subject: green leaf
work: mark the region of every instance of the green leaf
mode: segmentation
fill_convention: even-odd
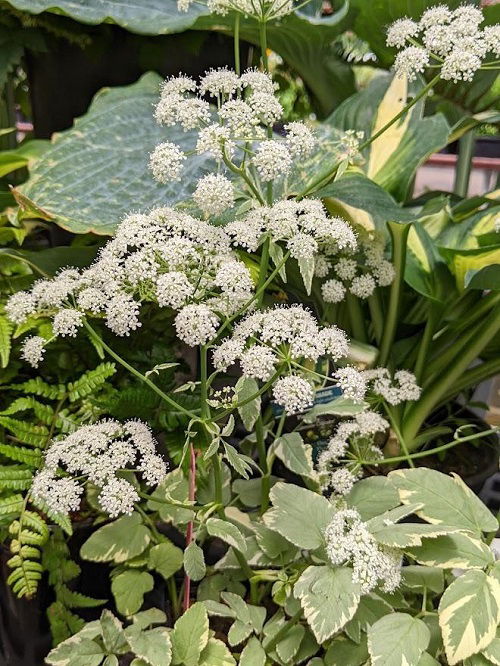
[[[355,615],[360,599],[359,585],[353,583],[351,569],[344,567],[339,567],[334,569],[329,566],[308,566],[294,586],[294,594],[300,601],[307,621],[318,643],[322,643],[342,628]]]
[[[277,532],[286,539],[300,548],[312,550],[322,547],[325,543],[324,536],[324,531],[331,521],[335,512],[333,505],[324,497],[306,489],[293,485],[279,482],[272,487],[270,497],[273,507],[264,514],[264,522],[268,528]]]
[[[231,655],[225,644],[220,640],[214,638],[210,638],[207,645],[203,650],[200,656],[199,666],[235,666],[236,662],[234,658]]]
[[[314,423],[319,416],[329,415],[342,416],[352,416],[360,413],[365,410],[367,406],[366,403],[355,402],[350,399],[340,396],[329,402],[325,403],[319,403],[307,412],[303,418],[304,423]]]
[[[46,663],[52,666],[99,666],[105,656],[101,648],[97,642],[81,636],[79,631],[79,633],[60,644],[50,652],[46,659]]]
[[[373,624],[368,630],[368,647],[372,666],[400,666],[404,664],[408,666],[418,666],[421,656],[428,646],[430,639],[430,632],[426,625],[419,619],[403,613],[395,613],[385,616]]]
[[[173,664],[183,663],[186,666],[198,666],[202,650],[207,646],[209,635],[209,629],[207,612],[203,604],[198,602],[189,608],[177,621],[171,636],[173,651]]]
[[[208,533],[212,536],[217,537],[221,539],[244,554],[246,553],[246,543],[243,535],[237,527],[227,521],[212,517],[207,520],[205,525]]]
[[[378,542],[383,545],[393,548],[398,548],[402,549],[407,547],[420,546],[424,539],[431,539],[452,533],[458,532],[458,528],[452,528],[445,526],[439,526],[426,524],[404,523],[403,524],[386,526],[373,530],[373,534]]]
[[[117,575],[112,579],[111,588],[118,611],[125,616],[130,616],[137,612],[141,607],[144,601],[144,595],[153,589],[154,585],[154,579],[149,573],[133,569],[129,569]]]
[[[252,632],[252,627],[237,619],[231,626],[228,633],[228,639],[229,645],[233,647],[242,643],[249,637]]]
[[[487,647],[482,650],[482,655],[483,655],[496,666],[500,666],[500,629],[497,629],[496,636]]]
[[[122,623],[108,610],[104,610],[101,615],[100,620],[102,635],[105,648],[109,652],[119,652],[126,644],[126,638],[123,629]]]
[[[249,640],[242,651],[240,657],[239,666],[266,666],[266,654],[259,640],[253,636]]]
[[[107,362],[101,364],[96,368],[85,373],[77,380],[68,384],[69,398],[71,402],[81,399],[93,393],[98,388],[104,384],[107,379],[116,373],[115,363]]]
[[[396,507],[400,504],[399,495],[394,486],[388,478],[383,476],[375,476],[363,479],[356,483],[350,493],[346,496],[346,500],[349,505],[357,509],[360,514],[363,521],[366,521],[386,511]]]
[[[138,627],[140,629],[145,629],[149,627],[154,624],[164,624],[166,621],[166,616],[164,612],[156,608],[152,608],[135,614],[132,619],[134,627]]]
[[[402,579],[403,585],[411,590],[415,590],[421,593],[426,589],[436,594],[442,594],[444,587],[444,577],[443,570],[439,568],[433,567],[412,565],[402,567]]]
[[[342,635],[333,640],[325,655],[324,661],[326,666],[360,666],[368,661],[368,653],[366,637],[358,644]]]
[[[90,536],[81,548],[80,554],[83,559],[99,562],[109,562],[122,563],[142,553],[150,543],[151,537],[149,529],[143,525],[141,516],[137,513],[122,517],[100,528]]]
[[[354,642],[359,643],[361,639],[361,631],[366,632],[371,625],[381,618],[388,614],[393,612],[392,606],[379,596],[373,593],[365,595],[361,598],[359,605],[353,618],[344,626],[344,631]]]
[[[40,448],[44,447],[49,437],[49,431],[46,426],[41,426],[30,423],[26,421],[22,421],[4,416],[0,416],[0,426],[2,426],[8,430],[18,439],[23,443]]]
[[[172,648],[169,634],[166,628],[158,627],[129,637],[128,640],[130,647],[136,656],[141,659],[150,666],[169,666],[172,658]]]
[[[314,469],[312,457],[312,447],[304,443],[301,435],[296,432],[283,435],[276,440],[273,445],[273,452],[285,465],[290,470],[296,474],[310,478],[315,479],[317,475]]]
[[[497,624],[500,620],[500,581],[494,576],[489,576],[481,571],[473,570],[465,573],[457,578],[445,591],[439,603],[439,622],[441,629],[447,658],[450,665],[454,665],[487,647],[495,637]]]
[[[155,570],[166,580],[182,568],[183,564],[183,551],[171,542],[165,542],[152,547],[149,552],[148,568]]]
[[[0,497],[0,516],[3,515],[13,514],[18,515],[22,510],[24,506],[24,499],[22,495],[18,494],[14,494],[4,497]]]
[[[250,432],[253,428],[257,419],[260,415],[261,409],[261,398],[258,397],[253,400],[238,408],[238,412],[245,428]],[[259,388],[256,380],[248,377],[240,377],[236,383],[235,388],[238,404],[246,400],[258,392]]]
[[[488,546],[472,534],[462,534],[458,533],[443,536],[427,541],[420,547],[407,548],[406,552],[418,562],[423,565],[445,569],[464,568],[483,568],[494,562],[493,554]]]
[[[164,128],[156,124],[153,117],[153,105],[159,98],[160,76],[150,72],[130,86],[102,89],[94,98],[85,116],[76,119],[73,128],[57,134],[43,158],[33,165],[29,179],[20,189],[23,196],[34,203],[61,226],[75,233],[95,232],[101,234],[112,234],[121,218],[131,210],[142,210],[179,201],[186,198],[194,189],[197,180],[206,169],[207,157],[197,156],[191,158],[189,176],[178,182],[162,185],[153,180],[148,167],[149,154],[160,141],[173,141],[185,150],[193,149],[197,133],[193,131],[185,132],[179,127]],[[72,169],[67,169],[68,159],[72,160],[76,153],[79,157]]]
[[[168,474],[151,495],[152,498],[158,497],[160,499],[170,499],[173,503],[177,502],[184,503],[188,502],[189,493],[188,488],[188,482],[183,473],[182,468],[177,468]],[[170,506],[164,503],[156,502],[152,499],[147,504],[149,509],[158,511],[163,522],[171,522],[175,524],[184,524],[192,520],[194,513],[192,510],[180,507]]]
[[[37,468],[41,465],[42,457],[40,451],[36,450],[35,451],[22,447],[0,443],[0,454],[10,459],[27,464],[31,467]]]
[[[195,581],[199,581],[205,577],[206,569],[203,551],[196,543],[195,541],[192,541],[185,550],[183,558],[184,568],[187,575],[190,578]]]
[[[398,490],[401,502],[405,504],[412,503],[420,503],[424,506],[415,512],[420,517],[434,524],[443,524],[477,533],[486,532],[495,532],[498,528],[498,522],[488,509],[456,474],[452,478],[434,470],[425,468],[397,470],[390,473],[389,478]]]
[[[7,367],[9,361],[11,346],[11,335],[13,327],[9,320],[4,316],[0,314],[0,366],[3,368]]]
[[[298,652],[306,631],[305,627],[299,624],[291,628],[287,633],[284,638],[277,643],[276,647],[276,651],[281,661],[287,664],[293,662]]]

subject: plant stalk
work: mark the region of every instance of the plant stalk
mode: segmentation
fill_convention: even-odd
[[[463,198],[467,197],[469,186],[470,176],[475,146],[475,134],[472,129],[459,139],[459,153],[455,172],[454,193]]]

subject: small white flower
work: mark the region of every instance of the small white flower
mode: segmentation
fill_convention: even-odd
[[[303,233],[297,233],[287,241],[287,247],[290,251],[291,256],[297,259],[310,259],[318,252],[318,244],[314,238],[311,235]]]
[[[120,336],[128,336],[131,331],[135,330],[141,326],[139,319],[139,303],[134,300],[129,294],[123,293],[118,293],[109,299],[106,308],[106,324],[114,333]]]
[[[346,289],[343,284],[339,281],[335,279],[330,279],[323,283],[321,287],[321,290],[323,298],[327,303],[338,303],[344,300],[346,292]]]
[[[316,145],[316,139],[312,131],[302,122],[294,121],[285,125],[284,128],[287,133],[286,138],[286,144],[293,158],[298,159],[302,159],[309,156],[313,151]]]
[[[373,268],[373,276],[376,280],[379,286],[388,286],[394,281],[395,275],[395,270],[393,265],[390,261],[382,259],[377,266]]]
[[[24,341],[22,347],[21,357],[36,369],[44,358],[46,340],[39,336],[31,336]]]
[[[361,299],[365,299],[372,295],[376,287],[375,281],[371,275],[367,274],[363,274],[354,278],[352,281],[349,289],[351,293]]]
[[[356,402],[363,402],[367,388],[367,381],[364,375],[352,366],[348,366],[339,369],[335,372],[334,376],[343,393],[346,398],[349,398]]]
[[[222,68],[209,70],[201,79],[199,88],[202,95],[209,93],[213,98],[221,95],[226,96],[230,96],[236,92],[240,86],[240,80],[237,74],[233,70],[229,70],[226,66]]]
[[[170,307],[174,309],[178,309],[187,303],[194,293],[194,287],[189,281],[184,273],[177,271],[173,271],[159,276],[156,282],[156,295],[159,307]]]
[[[255,114],[264,125],[272,125],[280,119],[283,113],[283,108],[277,98],[272,94],[258,92],[253,94],[248,98],[248,102]]]
[[[387,38],[386,42],[388,47],[396,47],[400,48],[404,47],[408,39],[415,36],[419,31],[419,25],[412,20],[407,18],[402,18],[395,21],[389,28],[387,32]]]
[[[425,10],[420,19],[420,26],[425,29],[435,25],[440,25],[449,23],[452,17],[452,13],[446,5],[437,5]]]
[[[285,412],[290,415],[303,411],[310,407],[313,403],[314,397],[314,391],[310,384],[304,379],[295,375],[291,375],[280,379],[274,384],[273,394],[275,401],[284,408]]]
[[[324,255],[318,254],[315,258],[315,265],[314,276],[321,278],[326,277],[328,274],[330,269],[330,265],[328,261]]]
[[[489,52],[493,53],[498,59],[500,56],[500,24],[496,24],[489,26],[485,27],[483,31],[483,38]]]
[[[441,77],[445,80],[452,80],[455,82],[462,81],[472,81],[475,73],[481,66],[481,58],[470,52],[463,50],[459,47],[451,52],[445,59],[441,71]]]
[[[199,133],[195,150],[199,154],[207,153],[217,160],[222,160],[224,152],[229,159],[234,154],[235,145],[230,138],[229,128],[214,124],[201,129]]]
[[[240,356],[243,350],[244,344],[242,340],[233,338],[226,338],[213,350],[212,360],[215,368],[220,371],[226,371],[228,367],[232,365]]]
[[[103,485],[102,489],[98,496],[99,503],[104,511],[112,518],[125,514],[130,515],[133,511],[135,503],[141,500],[135,488],[129,482],[122,478],[112,478],[110,481]]]
[[[155,179],[161,183],[167,183],[170,181],[180,180],[183,163],[186,158],[184,154],[175,143],[165,142],[158,145],[150,155],[150,168]]]
[[[330,476],[330,485],[335,493],[341,495],[347,495],[352,489],[357,478],[344,466],[333,471]]]
[[[78,328],[82,326],[83,313],[73,309],[62,309],[54,316],[53,323],[53,330],[55,335],[66,337],[66,336],[73,337],[77,335]]]
[[[429,64],[429,55],[425,49],[420,47],[410,46],[399,52],[396,57],[394,64],[394,68],[397,76],[401,77],[406,76],[409,82],[415,80],[418,73],[423,73]]]
[[[333,325],[331,326],[322,328],[319,333],[319,344],[323,350],[323,353],[327,354],[335,361],[347,356],[349,349],[349,341],[344,331]]]
[[[335,272],[341,280],[352,280],[356,276],[357,270],[357,263],[355,260],[341,257],[334,266]]]
[[[252,161],[263,181],[271,181],[280,177],[286,176],[290,171],[292,167],[292,160],[290,152],[284,143],[274,140],[267,140],[261,142]]]
[[[208,174],[200,179],[193,194],[193,199],[201,210],[207,215],[218,215],[234,205],[234,189],[230,180],[221,174]]]
[[[240,77],[241,86],[244,88],[250,88],[252,93],[262,93],[270,95],[273,95],[277,86],[273,81],[271,76],[266,72],[262,72],[256,69],[248,69]]]
[[[190,346],[202,345],[206,343],[215,336],[219,320],[217,316],[206,305],[200,304],[190,304],[181,309],[177,315],[174,323],[178,337],[184,342]]]
[[[266,382],[272,375],[275,369],[275,365],[277,361],[275,354],[269,348],[262,345],[255,344],[241,354],[240,361],[244,376],[259,379]]]
[[[219,111],[219,115],[222,120],[226,121],[229,127],[236,137],[248,137],[252,130],[260,121],[249,104],[240,99],[231,99],[223,104]]]
[[[250,216],[243,220],[236,220],[226,225],[224,229],[233,240],[234,245],[242,247],[254,252],[256,251],[259,246],[263,231],[262,226],[258,221],[254,221]]]
[[[6,304],[5,309],[7,316],[13,323],[20,324],[24,323],[30,315],[36,313],[37,303],[37,299],[32,293],[25,291],[20,291],[10,296]]]
[[[83,310],[88,311],[94,314],[97,314],[104,310],[107,300],[106,294],[102,291],[93,287],[87,287],[78,293],[77,300],[78,307]]]
[[[161,95],[166,96],[170,94],[176,94],[180,95],[187,92],[194,92],[196,89],[196,82],[190,77],[181,74],[181,75],[167,79],[162,83],[161,90]]]

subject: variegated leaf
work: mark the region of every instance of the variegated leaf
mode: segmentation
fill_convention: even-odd
[[[404,613],[395,613],[384,616],[368,629],[368,647],[372,666],[418,666],[420,660],[430,641],[430,632],[427,626],[419,619]]]
[[[359,585],[353,583],[351,569],[344,567],[334,569],[328,566],[309,566],[303,573],[295,585],[294,594],[300,601],[307,621],[318,643],[322,643],[342,628],[354,615],[358,607],[360,599]]]
[[[436,538],[443,535],[457,532],[459,528],[454,528],[424,524],[404,523],[395,525],[388,525],[383,528],[378,530],[373,533],[377,541],[383,545],[396,548],[403,548],[422,545],[422,540]]]
[[[494,559],[493,554],[488,546],[473,534],[456,533],[427,540],[420,547],[407,548],[406,552],[418,562],[423,565],[448,569],[458,568],[469,569],[481,569],[493,563]]]
[[[122,563],[142,553],[150,543],[151,537],[149,529],[143,525],[141,516],[135,512],[130,515],[126,515],[98,529],[83,545],[80,552],[82,558],[88,560],[99,562],[109,562]]]
[[[458,577],[447,589],[442,596],[439,606],[439,621],[448,662],[452,666],[487,647],[495,636],[497,625],[500,619],[500,581],[494,576],[488,576],[483,571],[472,570]]]
[[[389,477],[398,490],[401,501],[405,504],[422,502],[423,507],[415,513],[432,524],[442,524],[478,533],[483,532],[495,532],[498,528],[498,521],[478,498],[464,483],[457,475],[449,476],[432,469],[422,468],[396,470],[390,473]]]

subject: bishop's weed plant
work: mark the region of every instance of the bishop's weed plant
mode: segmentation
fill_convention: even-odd
[[[211,156],[214,169],[200,178],[190,201],[128,215],[88,268],[67,268],[10,297],[4,309],[13,326],[37,321],[37,334],[24,338],[22,360],[41,371],[53,346],[74,339],[101,357],[102,364],[52,396],[41,380],[32,380],[46,398],[69,400],[104,383],[95,377],[119,372],[155,395],[166,415],[175,418],[182,441],[167,461],[159,421],[146,413],[115,418],[110,407],[68,429],[48,429],[43,438],[16,442],[8,451],[27,450],[17,471],[19,482],[3,500],[9,529],[13,591],[31,597],[45,566],[56,591],[55,610],[65,623],[49,656],[47,664],[114,666],[124,657],[135,666],[308,664],[314,666],[463,664],[468,666],[499,663],[500,575],[492,544],[499,522],[459,478],[415,466],[415,450],[425,417],[415,417],[440,401],[425,383],[422,365],[435,329],[424,334],[415,368],[396,363],[393,349],[404,276],[406,241],[411,226],[392,222],[392,262],[386,255],[384,239],[327,212],[328,185],[349,168],[356,154],[385,132],[430,91],[437,79],[469,80],[477,69],[496,67],[498,30],[480,30],[481,16],[474,7],[426,12],[418,24],[409,20],[391,27],[388,43],[405,48],[396,59],[396,72],[412,77],[431,67],[437,75],[390,121],[369,139],[348,132],[340,155],[316,173],[304,168],[322,146],[309,125],[296,120],[273,132],[283,113],[267,65],[266,23],[292,11],[292,3],[214,3],[213,11],[249,14],[260,24],[261,68],[241,71],[237,38],[235,69],[210,70],[198,81],[183,75],[165,80],[154,114],[159,123],[197,131],[190,151],[164,141],[150,155],[150,171],[159,182],[177,181],[200,154]],[[70,608],[103,605],[107,600],[80,596],[67,585],[77,571],[61,533],[70,534],[74,517],[87,507],[94,529],[79,551],[80,560],[100,563],[109,573],[112,599],[98,620],[83,625]],[[169,353],[146,369],[120,339],[134,340],[160,321],[175,332],[178,355],[197,358],[195,375],[174,386],[163,386],[161,376],[177,365]],[[321,452],[303,440],[303,427],[325,417],[336,419]],[[360,300],[370,299],[375,341],[363,339]],[[499,327],[490,315],[480,337],[485,346]],[[383,450],[388,437],[395,437],[402,456],[387,457]],[[164,609],[152,608],[150,593],[163,589]],[[58,558],[70,563],[68,577],[56,575]],[[350,337],[339,323],[345,298]],[[458,433],[449,446],[478,437]],[[358,342],[376,341],[375,353]],[[50,409],[33,403],[41,416]],[[386,316],[376,297],[388,303]],[[25,590],[25,572],[34,587]]]

